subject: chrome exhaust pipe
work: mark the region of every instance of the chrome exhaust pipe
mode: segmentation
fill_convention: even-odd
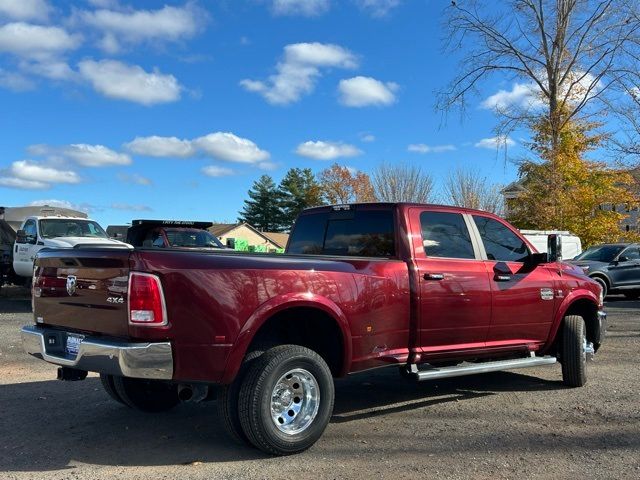
[[[208,386],[199,384],[180,384],[178,387],[178,397],[181,402],[188,402],[197,403],[203,401],[208,395]]]

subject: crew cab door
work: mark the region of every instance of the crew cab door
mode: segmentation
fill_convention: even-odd
[[[554,316],[556,291],[552,274],[546,265],[534,265],[526,261],[530,255],[530,250],[525,241],[507,224],[495,218],[478,214],[471,216],[479,238],[486,271],[491,284],[492,308],[491,324],[487,337],[487,346],[530,345],[546,341]]]
[[[420,303],[419,310],[419,343],[424,353],[436,353],[440,351],[460,350],[484,347],[485,339],[491,318],[491,300],[489,280],[479,251],[469,231],[469,216],[452,210],[432,208],[412,208],[409,212],[413,235],[414,259],[418,270]]]
[[[623,250],[618,256],[616,260],[609,266],[608,270],[614,286],[623,286],[640,285],[640,250],[638,245],[631,245]]]
[[[33,264],[36,253],[42,247],[37,245],[38,241],[37,225],[35,219],[28,219],[22,227],[25,233],[24,241],[18,241],[17,238],[14,248],[14,258],[13,265],[15,273],[18,275],[26,277],[31,277],[33,273]]]

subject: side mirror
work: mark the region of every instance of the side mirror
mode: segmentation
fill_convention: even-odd
[[[540,265],[541,264],[548,263],[548,254],[546,253],[531,253],[529,257],[528,263],[534,266]]]
[[[26,235],[24,230],[21,229],[16,232],[16,243],[26,243],[27,241]]]
[[[629,261],[629,258],[627,256],[623,255],[620,255],[615,261],[615,263],[625,262]]]
[[[549,234],[548,237],[547,246],[547,250],[548,262],[558,262],[562,261],[562,236],[555,234]]]

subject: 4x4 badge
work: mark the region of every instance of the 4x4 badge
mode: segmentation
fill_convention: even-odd
[[[66,285],[66,289],[69,296],[73,296],[75,294],[77,286],[77,280],[76,276],[72,275],[67,276]]]

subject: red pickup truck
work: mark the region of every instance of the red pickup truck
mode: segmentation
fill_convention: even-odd
[[[308,448],[321,436],[331,417],[334,400],[334,378],[376,367],[396,366],[406,378],[425,380],[561,362],[564,384],[577,387],[586,383],[586,362],[604,340],[606,325],[601,288],[578,268],[556,260],[553,254],[539,253],[512,226],[496,216],[482,211],[436,205],[375,203],[312,208],[304,211],[294,226],[285,255],[251,255],[228,252],[90,247],[60,250],[42,250],[37,257],[33,292],[35,325],[22,328],[23,346],[28,353],[59,366],[59,379],[82,380],[88,371],[99,372],[106,392],[117,401],[137,409],[156,412],[172,408],[180,402],[215,398],[224,426],[234,436],[272,454],[291,454]]]

